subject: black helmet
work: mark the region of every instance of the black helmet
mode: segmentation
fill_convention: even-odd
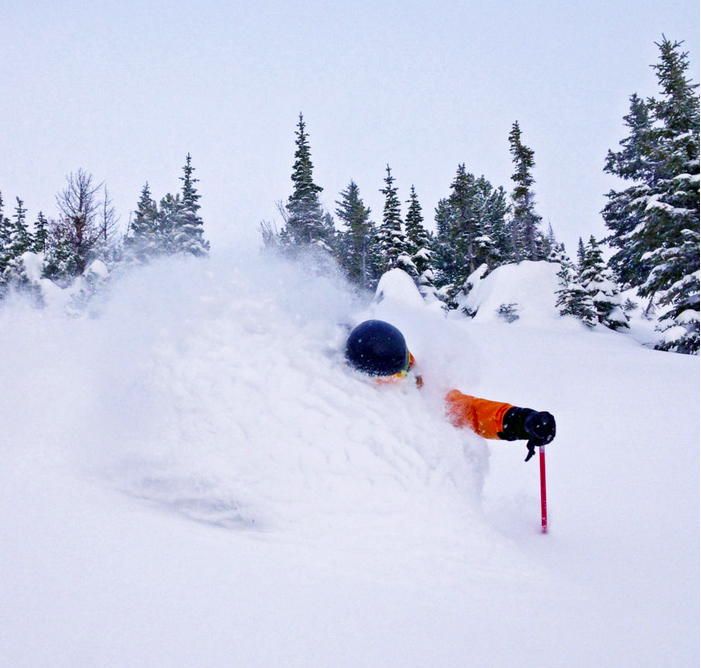
[[[346,357],[350,364],[364,373],[375,376],[391,376],[407,369],[409,361],[409,352],[404,337],[399,329],[386,322],[378,320],[368,320],[357,326],[349,335],[346,348]]]

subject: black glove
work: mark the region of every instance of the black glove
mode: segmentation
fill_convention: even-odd
[[[538,412],[528,408],[511,407],[506,413],[503,420],[503,431],[497,434],[502,440],[528,440],[528,455],[525,461],[529,461],[535,453],[535,448],[549,443],[554,439],[556,432],[556,425],[554,417],[548,412]]]

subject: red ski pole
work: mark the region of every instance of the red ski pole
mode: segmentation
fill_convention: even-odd
[[[543,446],[539,446],[540,472],[541,511],[541,529],[542,533],[548,533],[547,505],[546,488],[545,452]]]

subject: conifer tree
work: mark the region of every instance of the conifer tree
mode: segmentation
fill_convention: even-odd
[[[560,263],[560,270],[557,275],[559,280],[559,288],[556,292],[556,305],[559,309],[560,314],[564,316],[568,315],[573,316],[582,321],[587,327],[591,328],[595,326],[598,321],[590,293],[582,286],[579,268],[565,256]]]
[[[401,205],[398,195],[398,189],[394,184],[394,180],[389,164],[386,168],[385,187],[379,191],[386,197],[383,210],[383,219],[378,231],[377,239],[382,271],[384,272],[394,268],[400,268],[408,272],[413,277],[417,276],[416,270],[407,251],[407,244],[401,217]]]
[[[605,170],[633,183],[626,190],[609,192],[609,201],[603,213],[607,227],[612,231],[610,243],[619,250],[611,260],[621,279],[637,289],[640,296],[648,297],[662,307],[659,325],[665,336],[658,348],[685,353],[698,353],[699,347],[699,103],[696,84],[687,79],[688,54],[681,51],[681,44],[664,38],[659,47],[661,59],[654,67],[661,93],[660,99],[652,98],[643,103],[636,95],[631,98],[631,113],[625,118],[631,134],[621,142],[623,149],[617,153],[609,152]]]
[[[1,277],[7,265],[12,258],[11,250],[12,242],[12,235],[13,227],[10,219],[5,216],[3,210],[4,202],[3,204],[2,193],[0,193],[0,275]]]
[[[378,277],[377,262],[373,247],[376,235],[375,225],[370,218],[371,210],[365,206],[356,183],[352,179],[347,188],[341,192],[342,199],[337,202],[336,214],[345,226],[346,230],[341,230],[339,246],[339,260],[349,279],[357,285],[363,288],[373,288]]]
[[[174,195],[168,192],[159,202],[157,215],[158,245],[158,253],[164,255],[172,255],[181,251],[179,233],[183,212],[183,204],[179,194]]]
[[[451,185],[452,192],[449,198],[449,204],[455,213],[454,222],[453,237],[457,252],[461,258],[460,263],[466,267],[463,273],[465,278],[474,272],[477,267],[476,258],[476,239],[481,233],[478,218],[476,214],[476,200],[477,188],[475,176],[466,172],[465,165],[461,164]]]
[[[48,236],[49,223],[42,211],[38,213],[37,219],[35,223],[34,242],[32,250],[36,253],[43,253],[47,242]]]
[[[2,236],[9,240],[6,246],[6,251],[2,270],[0,274],[0,285],[3,291],[9,287],[24,290],[31,288],[30,281],[27,275],[24,254],[32,250],[34,243],[33,236],[28,227],[26,216],[27,211],[24,207],[24,202],[17,196],[17,204],[13,218],[8,227],[9,235],[5,232]]]
[[[73,246],[73,239],[67,226],[58,221],[52,220],[49,226],[47,241],[45,245],[44,253],[45,257],[43,271],[43,276],[50,279],[63,288],[68,286],[79,272],[76,265],[76,259]]]
[[[24,207],[24,202],[18,197],[16,197],[17,205],[13,219],[12,241],[10,251],[13,257],[18,257],[33,247],[33,238],[31,233],[28,228],[26,217],[27,210]]]
[[[128,233],[124,243],[126,255],[143,262],[158,255],[162,249],[162,243],[159,225],[158,207],[151,194],[149,183],[147,181],[142,189],[140,198]]]
[[[434,253],[435,283],[439,288],[440,297],[446,304],[446,308],[456,308],[457,304],[454,300],[452,294],[455,290],[455,286],[461,279],[462,255],[457,243],[456,233],[457,227],[456,223],[457,213],[450,203],[448,198],[443,198],[438,203],[435,212],[436,233],[434,237],[432,248]]]
[[[482,244],[485,254],[484,258],[478,258],[479,262],[486,262],[491,270],[499,266],[513,262],[515,258],[510,229],[507,220],[509,208],[507,201],[507,195],[503,187],[494,188],[484,177],[480,177],[477,184],[484,192],[484,216],[483,235],[488,235],[488,244]]]
[[[440,201],[436,210],[436,233],[433,246],[435,254],[436,284],[440,286],[442,296],[449,308],[454,308],[458,294],[468,289],[467,280],[471,274],[484,264],[488,270],[512,260],[510,237],[506,222],[507,204],[503,188],[494,189],[484,176],[476,178],[465,170],[465,164],[460,164],[452,183],[450,196]]]
[[[543,260],[547,255],[543,247],[543,238],[539,228],[541,218],[535,209],[535,199],[533,191],[533,186],[535,182],[532,172],[535,165],[534,156],[534,151],[523,144],[519,124],[515,122],[509,135],[510,149],[515,167],[515,171],[511,178],[516,183],[512,193],[513,211],[513,231],[514,253],[517,261],[526,260]]]
[[[612,234],[606,239],[615,251],[609,262],[618,282],[627,287],[640,285],[652,269],[644,256],[644,251],[632,239],[632,235],[645,215],[649,185],[657,181],[657,167],[654,163],[652,155],[654,141],[653,120],[648,103],[634,94],[630,97],[630,111],[624,118],[624,125],[629,128],[629,135],[620,142],[622,148],[619,152],[608,151],[604,171],[628,181],[633,181],[632,185],[621,191],[611,190],[607,195],[608,201],[602,213],[606,225]]]
[[[199,180],[193,177],[194,168],[191,163],[191,157],[189,152],[186,157],[186,163],[183,169],[184,174],[180,181],[183,181],[180,212],[173,227],[173,244],[178,252],[191,254],[197,256],[204,256],[208,254],[210,245],[204,238],[203,229],[203,221],[199,214],[200,205],[199,201],[200,197],[195,186]]]
[[[420,291],[424,295],[435,293],[433,266],[434,256],[431,237],[423,224],[424,219],[414,184],[410,190],[410,197],[407,201],[408,206],[405,226],[406,232],[407,252],[416,269],[417,276],[416,280]]]
[[[589,242],[583,249],[579,270],[579,283],[588,295],[597,318],[598,322],[614,330],[628,327],[627,318],[622,308],[622,301],[619,290],[603,259],[603,254],[600,246],[595,237],[591,236]]]
[[[290,196],[286,205],[287,217],[286,223],[281,233],[281,239],[284,245],[288,247],[311,245],[321,245],[330,249],[329,229],[328,222],[324,220],[324,214],[319,199],[319,194],[324,190],[313,181],[313,167],[308,137],[303,117],[300,112],[297,130],[295,160],[291,177],[294,185],[293,192]]]

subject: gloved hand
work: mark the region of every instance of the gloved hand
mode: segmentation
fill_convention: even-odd
[[[527,439],[528,455],[525,461],[529,460],[535,453],[535,448],[549,443],[554,439],[556,432],[556,425],[554,417],[548,412],[538,412],[528,408],[511,407],[506,413],[503,420],[503,431],[497,435],[504,440],[514,440]]]

